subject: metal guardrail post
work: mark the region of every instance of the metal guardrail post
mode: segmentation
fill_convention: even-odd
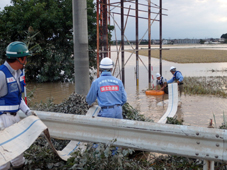
[[[204,162],[203,166],[203,170],[214,170],[214,161],[207,160],[203,160]],[[209,128],[214,128],[212,124],[212,118],[211,121],[208,127]]]
[[[214,161],[204,160],[203,170],[214,170]]]

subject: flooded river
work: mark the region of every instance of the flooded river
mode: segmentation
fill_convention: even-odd
[[[139,87],[136,87],[135,67],[136,63],[135,55],[133,54],[127,64],[125,68],[125,87],[127,94],[128,102],[134,107],[140,111],[140,113],[154,120],[155,122],[160,119],[165,112],[167,107],[159,106],[156,104],[164,99],[160,96],[146,96],[145,91],[148,87],[148,71],[140,61],[139,68]],[[183,118],[185,125],[201,126],[206,127],[210,119],[213,119],[213,114],[215,114],[216,121],[218,126],[220,126],[223,120],[223,113],[227,112],[227,99],[220,98],[209,96],[195,96],[197,95],[189,96],[190,95],[184,96],[184,94],[181,98],[182,104],[178,109],[177,113],[179,117]],[[186,64],[180,64],[166,61],[162,61],[163,76],[169,80],[172,76],[168,69],[172,66],[176,66],[177,70],[181,71],[184,76],[227,76],[227,63],[214,63]],[[27,86],[28,91],[34,91],[34,96],[31,101],[32,103],[41,101],[46,102],[48,98],[53,98],[55,103],[59,103],[63,100],[67,98],[73,92],[75,87],[73,83],[44,83],[36,84],[28,83]],[[171,46],[171,48],[199,48],[221,50],[227,50],[227,45],[205,45],[183,46],[177,45],[179,46]],[[159,70],[159,60],[154,58],[151,59],[151,64],[153,68],[152,74],[155,75]],[[140,56],[141,59],[147,67],[148,64],[148,58],[144,56]],[[117,54],[116,52],[112,52],[111,57],[115,61]],[[132,53],[125,52],[125,62]],[[220,70],[218,71],[212,72],[212,68],[214,70]],[[155,84],[155,80],[153,80],[152,84]],[[168,45],[166,48],[170,48]],[[131,47],[125,47],[129,49]],[[165,96],[166,99],[169,96]]]

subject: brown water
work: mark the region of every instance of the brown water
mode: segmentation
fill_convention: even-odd
[[[145,91],[148,87],[148,72],[146,68],[140,62],[139,75],[139,87],[136,87],[135,66],[136,62],[134,54],[130,59],[125,68],[125,87],[127,94],[128,102],[134,107],[147,117],[152,118],[155,122],[160,119],[165,112],[167,107],[158,106],[157,103],[163,100],[162,96],[146,96]],[[186,125],[201,126],[206,127],[210,119],[213,119],[213,114],[215,114],[216,121],[219,126],[223,120],[223,112],[227,112],[227,99],[225,99],[209,96],[181,96],[182,105],[178,109],[178,116],[183,118]],[[166,61],[162,61],[163,71],[163,76],[169,80],[172,76],[168,69],[172,66],[174,66],[181,71],[184,76],[227,76],[227,71],[223,71],[227,69],[227,63],[187,64],[180,64]],[[74,92],[75,87],[73,83],[48,83],[34,84],[28,83],[27,86],[28,91],[30,90],[34,91],[34,96],[31,102],[33,103],[42,101],[46,102],[48,98],[53,98],[55,103],[59,103],[63,100],[69,97],[70,93]],[[159,60],[152,58],[151,60],[153,68],[152,74],[155,75],[159,70]],[[227,45],[221,45],[213,46],[207,45],[206,47],[204,44],[201,48],[223,49],[227,50]],[[148,62],[147,57],[140,56],[146,66]],[[112,58],[115,62],[116,56],[116,52],[112,52]],[[131,54],[129,53],[125,53],[125,62]],[[211,72],[210,69],[219,70],[218,72]],[[152,84],[155,84],[155,80],[153,80]],[[177,46],[178,48],[182,48],[182,46]]]

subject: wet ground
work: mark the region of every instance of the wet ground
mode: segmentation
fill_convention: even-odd
[[[162,96],[146,96],[145,91],[148,87],[148,72],[141,62],[139,64],[139,87],[136,87],[135,67],[136,63],[135,55],[133,54],[130,59],[125,68],[125,87],[128,97],[128,102],[134,107],[147,117],[151,118],[155,121],[159,120],[165,112],[168,107],[158,106],[157,103],[163,100]],[[227,99],[219,98],[211,96],[184,96],[184,94],[181,98],[182,104],[178,109],[178,117],[184,118],[184,124],[186,125],[201,126],[206,127],[208,124],[210,119],[213,119],[213,114],[215,114],[216,121],[218,126],[220,126],[223,120],[223,113],[227,112]],[[179,64],[171,62],[162,61],[163,76],[169,80],[172,76],[168,69],[172,66],[174,66],[181,71],[184,76],[190,76],[194,77],[205,76],[205,77],[212,76],[227,76],[227,63],[219,63],[185,64]],[[32,102],[39,102],[41,101],[46,102],[47,98],[53,97],[55,103],[60,103],[63,99],[68,98],[70,94],[74,91],[75,86],[71,83],[54,83],[32,84],[28,83],[27,87],[29,91],[30,90],[34,91],[34,97]],[[227,45],[219,45],[215,46],[205,45],[199,45],[195,47],[198,48],[217,49],[227,50]],[[151,60],[151,64],[153,68],[152,73],[154,76],[159,70],[159,60],[152,58]],[[140,56],[142,60],[147,67],[148,63],[148,58],[144,56]],[[112,52],[112,59],[115,61],[117,54],[116,52]],[[130,58],[131,53],[125,52],[125,62],[129,56]],[[184,48],[181,46],[176,46],[173,48]],[[183,46],[192,48],[194,46]],[[155,80],[153,80],[152,84],[155,84]],[[212,69],[217,71],[211,72]],[[168,96],[164,96],[165,100]]]

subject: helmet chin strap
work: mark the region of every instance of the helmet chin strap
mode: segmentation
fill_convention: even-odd
[[[23,66],[24,69],[25,67],[25,63],[26,61],[23,63],[22,64],[18,58],[15,59]]]

